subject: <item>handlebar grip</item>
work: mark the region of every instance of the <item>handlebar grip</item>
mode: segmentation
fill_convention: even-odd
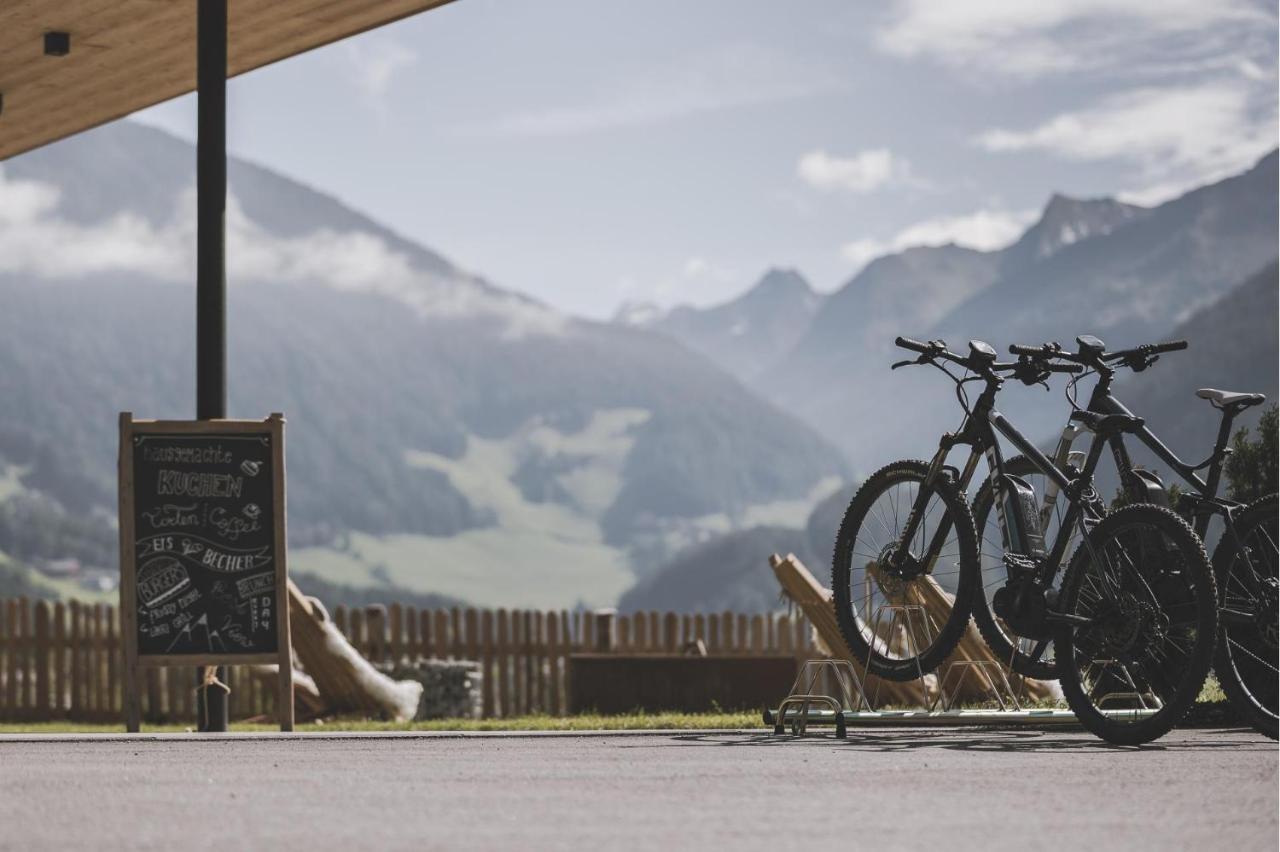
[[[895,339],[895,344],[899,347],[922,354],[926,354],[932,351],[931,347],[927,344],[911,339],[900,336]]]
[[[1031,346],[1014,344],[1009,346],[1009,353],[1017,355],[1024,356],[1041,357],[1045,355],[1046,351],[1044,346]]]
[[[1154,354],[1184,350],[1188,348],[1188,342],[1185,340],[1180,340],[1153,345],[1150,350]]]
[[[1045,369],[1050,372],[1077,374],[1084,372],[1085,368],[1077,364],[1050,363],[1045,365]]]

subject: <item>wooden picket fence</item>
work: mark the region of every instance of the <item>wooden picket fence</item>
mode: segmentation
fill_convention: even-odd
[[[0,721],[48,721],[123,722],[123,657],[117,608],[102,604],[33,602],[21,598],[0,600]],[[141,703],[146,721],[190,723],[195,719],[196,668],[144,668],[141,680]],[[234,667],[228,671],[228,684],[232,690],[228,709],[234,718],[245,719],[274,713],[274,692],[268,678],[255,678],[248,668]]]
[[[803,617],[788,615],[637,613],[457,609],[425,610],[395,604],[354,609],[339,607],[331,614],[334,624],[368,660],[380,666],[426,658],[478,661],[483,671],[483,712],[489,718],[537,713],[562,714],[568,705],[567,657],[573,653],[680,654],[700,640],[709,654],[812,656],[812,631]],[[122,717],[122,658],[118,612],[112,606],[11,599],[0,601],[0,721],[119,721]],[[194,668],[143,669],[142,710],[146,721],[187,723],[194,719]],[[228,669],[231,717],[239,720],[270,716],[275,709],[272,681],[240,666]]]

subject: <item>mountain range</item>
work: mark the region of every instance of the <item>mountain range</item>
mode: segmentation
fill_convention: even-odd
[[[776,360],[778,354],[787,351],[800,340],[823,309],[824,299],[797,270],[789,269],[771,269],[746,293],[726,303],[705,309],[681,306],[665,312],[651,304],[626,304],[620,310],[614,321],[625,325],[644,327],[670,336],[706,355],[748,384]]]
[[[332,583],[443,594],[480,605],[604,605],[688,542],[764,520],[802,521],[812,504],[846,474],[841,454],[811,429],[759,398],[707,358],[652,332],[578,320],[482,280],[329,197],[265,169],[234,159],[229,164],[228,241],[229,414],[249,418],[286,413],[292,565]],[[5,162],[0,178],[0,472],[0,552],[32,566],[60,556],[114,568],[116,415],[124,409],[141,418],[191,416],[193,407],[194,147],[137,123],[117,122]]]
[[[833,293],[820,294],[795,270],[773,269],[741,297],[710,308],[629,306],[610,324],[580,320],[484,280],[323,193],[240,159],[229,162],[228,238],[230,414],[250,418],[282,409],[288,418],[291,566],[326,594],[354,601],[401,597],[511,606],[621,605],[627,608],[768,609],[777,601],[764,557],[788,549],[820,566],[857,476],[897,457],[927,457],[962,415],[949,384],[931,370],[891,370],[895,335],[946,339],[958,350],[972,336],[998,345],[1098,334],[1115,348],[1182,335],[1193,345],[1118,385],[1118,393],[1187,459],[1206,456],[1218,420],[1191,392],[1200,384],[1276,394],[1277,158],[1273,152],[1248,171],[1154,207],[1055,195],[1018,241],[996,252],[951,245],[912,247],[874,260]],[[6,587],[45,589],[30,568],[61,560],[114,569],[115,414],[181,418],[193,411],[194,148],[159,131],[120,121],[1,164],[0,172],[0,562]],[[1062,397],[1011,385],[999,405],[1028,435],[1048,443],[1067,412]]]
[[[823,298],[806,330],[774,336],[769,362],[742,375],[758,393],[801,417],[841,448],[857,471],[867,472],[896,457],[930,456],[942,431],[957,427],[961,414],[948,383],[930,370],[888,370],[904,354],[892,344],[896,336],[945,340],[962,353],[971,337],[989,341],[1002,351],[1010,344],[1056,340],[1071,346],[1077,334],[1095,333],[1116,348],[1167,338],[1179,325],[1217,302],[1277,256],[1277,153],[1272,151],[1249,170],[1149,209],[1106,198],[1082,199],[1053,195],[1039,218],[1012,246],[983,252],[955,245],[913,247],[874,260],[845,284]],[[750,292],[725,306],[699,310],[683,308],[644,323],[714,357],[723,358],[720,343],[733,327],[769,328],[768,308],[749,316],[742,307],[756,303]],[[1033,392],[1010,389],[999,404],[1028,435],[1048,435],[1062,414]],[[1274,361],[1277,342],[1260,330],[1238,346]],[[1210,349],[1194,345],[1182,362],[1209,367],[1214,360]],[[794,303],[785,310],[788,319],[797,313]]]

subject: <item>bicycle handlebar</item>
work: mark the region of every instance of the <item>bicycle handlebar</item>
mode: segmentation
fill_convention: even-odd
[[[930,354],[935,352],[935,348],[930,344],[920,342],[906,337],[898,336],[894,343],[899,347],[922,354]]]
[[[1137,372],[1144,370],[1152,364],[1160,354],[1188,349],[1188,342],[1183,340],[1154,344],[1146,344],[1129,349],[1110,352],[1085,352],[1075,353],[1064,351],[1059,343],[1051,342],[1036,346],[1014,344],[1008,348],[1011,353],[1035,359],[1050,359],[1067,362],[1087,368],[1096,368],[1103,365],[1120,362]],[[1078,368],[1066,372],[1081,372]]]
[[[1105,353],[1102,357],[1107,361],[1121,360],[1135,356],[1147,356],[1156,355],[1168,352],[1181,351],[1188,348],[1188,342],[1183,340],[1154,344],[1147,344],[1127,350]]]
[[[1009,353],[1017,355],[1031,357],[1053,357],[1058,355],[1060,351],[1060,347],[1055,343],[1047,343],[1040,346],[1033,346],[1013,344],[1009,348]]]
[[[1014,377],[1028,384],[1040,382],[1051,373],[1079,373],[1084,371],[1085,367],[1074,364],[1055,364],[1050,362],[1046,353],[1039,349],[1034,350],[1035,357],[1021,357],[1016,361],[1007,362],[989,361],[963,357],[948,350],[942,341],[921,342],[913,339],[899,336],[894,340],[897,346],[920,354],[922,358],[916,361],[899,362],[895,367],[918,363],[922,364],[937,358],[952,362],[976,373],[1012,373]],[[1030,346],[1020,348],[1030,350]]]

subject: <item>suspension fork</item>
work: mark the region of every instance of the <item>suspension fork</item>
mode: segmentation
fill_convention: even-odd
[[[943,437],[913,504],[905,527],[899,540],[894,559],[903,559],[910,551],[910,544],[922,520],[930,497],[935,493],[934,484],[940,476],[947,476],[945,462],[952,448],[961,441],[949,434]],[[951,521],[949,513],[945,514],[921,558],[925,574],[932,574],[938,557],[950,531]],[[958,488],[964,492],[972,478],[982,454],[976,444],[974,446],[957,483]]]

